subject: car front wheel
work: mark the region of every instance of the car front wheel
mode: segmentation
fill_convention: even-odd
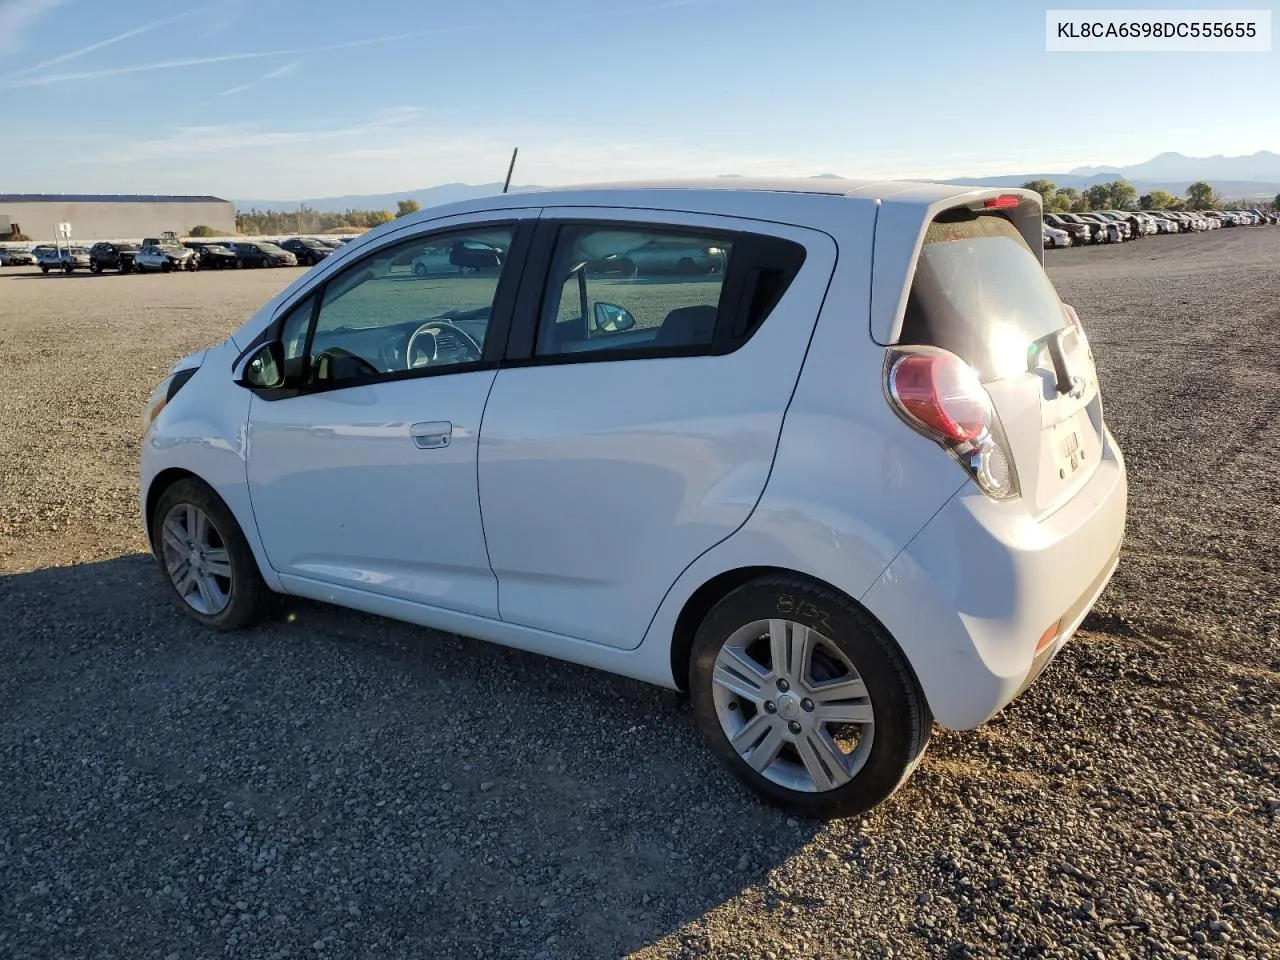
[[[864,609],[831,589],[800,578],[770,576],[757,579],[731,592],[710,611],[697,631],[690,655],[690,694],[697,725],[713,752],[745,783],[769,801],[809,816],[846,816],[868,810],[891,796],[909,776],[926,749],[933,718],[916,680],[895,642]]]
[[[260,573],[247,541],[228,507],[211,487],[194,477],[178,481],[166,489],[159,498],[151,522],[152,547],[171,589],[170,593],[181,609],[202,625],[217,630],[231,630],[247,626],[261,619],[267,611],[270,593]]]

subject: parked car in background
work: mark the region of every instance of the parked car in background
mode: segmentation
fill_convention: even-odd
[[[30,248],[23,246],[2,246],[0,250],[0,266],[24,266],[33,265],[37,262],[35,256]]]
[[[1085,218],[1078,214],[1064,212],[1048,215],[1056,220],[1051,224],[1063,229],[1073,226],[1080,227],[1088,232],[1089,242],[1096,244],[1108,242],[1107,227],[1093,220]]]
[[[200,269],[219,269],[234,268],[237,264],[236,254],[227,246],[219,243],[196,241],[187,241],[182,245],[194,251],[197,257]]]
[[[89,249],[79,245],[74,245],[61,248],[59,256],[59,262],[64,273],[71,273],[78,269],[88,269],[91,263]]]
[[[1083,212],[1072,216],[1077,217],[1086,222],[1098,224],[1105,233],[1105,242],[1112,243],[1119,243],[1129,238],[1129,227],[1125,224],[1116,222],[1095,212]]]
[[[588,264],[588,272],[599,275],[615,274],[622,276],[659,276],[666,275],[697,276],[722,272],[725,265],[725,254],[722,248],[696,243],[689,240],[655,240],[634,248],[595,259]]]
[[[1058,214],[1046,213],[1043,217],[1044,222],[1048,227],[1066,231],[1071,237],[1073,244],[1082,245],[1096,242],[1096,234],[1098,230],[1096,226],[1069,220]]]
[[[62,252],[60,247],[52,244],[42,244],[35,247],[33,251],[36,261],[42,272],[47,274],[52,269],[62,270]]]
[[[1175,211],[1157,209],[1144,212],[1158,219],[1162,219],[1170,224],[1175,228],[1176,232],[1185,233],[1193,232],[1196,228],[1192,220]]]
[[[1042,223],[1042,240],[1046,248],[1057,248],[1068,247],[1072,245],[1072,238],[1069,232]]]
[[[413,273],[420,279],[435,275],[459,275],[484,271],[492,272],[501,268],[505,258],[505,248],[475,237],[463,240],[423,246],[409,262]]]
[[[232,249],[236,256],[238,266],[243,268],[256,267],[296,266],[298,262],[296,255],[274,243],[266,241],[245,241],[233,243]]]
[[[167,595],[203,629],[245,628],[267,614],[273,590],[454,631],[688,692],[697,729],[729,770],[771,802],[827,817],[863,812],[891,796],[918,765],[934,725],[969,730],[985,724],[1040,676],[1085,619],[1119,563],[1128,496],[1124,461],[1104,418],[1099,375],[1084,327],[1043,270],[1041,200],[1033,191],[894,183],[894,229],[876,232],[880,187],[804,179],[782,192],[777,181],[617,186],[488,197],[405,217],[289,286],[230,336],[176,362],[145,404],[137,506]],[[493,270],[407,283],[403,256],[501,231],[514,255]],[[662,277],[629,283],[591,276],[586,264],[644,246],[665,248]],[[683,276],[678,259],[700,249],[698,282]],[[611,711],[607,696],[574,709]],[[473,735],[499,742],[501,729],[481,728]]]
[[[130,273],[134,268],[134,261],[140,247],[132,243],[120,243],[108,241],[101,241],[91,246],[89,254],[90,260],[89,269],[96,274],[108,270],[115,270],[121,273]]]
[[[153,242],[143,245],[136,255],[134,260],[135,270],[157,272],[186,271],[195,271],[200,267],[196,252],[178,244]]]
[[[306,238],[290,238],[278,243],[279,247],[294,254],[298,264],[306,266],[314,266],[332,253],[332,249],[317,240]]]

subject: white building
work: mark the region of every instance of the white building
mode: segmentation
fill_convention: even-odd
[[[0,227],[6,219],[22,233],[37,241],[53,241],[58,223],[70,223],[72,242],[85,243],[109,239],[124,240],[155,236],[171,230],[182,236],[189,235],[192,228],[201,225],[209,226],[219,235],[235,235],[235,209],[231,201],[209,196],[44,194],[0,194]]]

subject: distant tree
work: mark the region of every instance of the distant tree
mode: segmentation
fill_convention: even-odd
[[[193,238],[208,237],[216,236],[217,232],[210,226],[201,224],[193,227],[188,235]]]
[[[1124,180],[1118,180],[1109,184],[1111,195],[1111,201],[1115,210],[1126,210],[1133,209],[1138,197],[1137,190],[1128,182]]]
[[[1221,203],[1221,198],[1216,192],[1211,184],[1205,181],[1196,181],[1188,186],[1186,193],[1188,204],[1193,210],[1205,210],[1218,208]]]
[[[397,201],[397,210],[395,217],[397,218],[416,213],[420,211],[420,205],[416,200],[410,199]]]
[[[323,212],[304,206],[295,211],[254,210],[239,212],[236,217],[236,227],[238,232],[245,235],[281,235],[299,233],[320,233],[336,231],[357,231],[391,221],[395,217],[390,211],[382,210],[377,211],[348,209],[340,213],[332,212]]]
[[[1112,197],[1110,184],[1094,184],[1086,189],[1083,195],[1087,205],[1087,209],[1094,210],[1108,209],[1111,205]]]
[[[1169,209],[1178,202],[1178,198],[1163,190],[1155,189],[1141,198],[1139,204],[1142,209]]]
[[[1081,199],[1080,192],[1074,188],[1056,188],[1049,206],[1051,212],[1072,212],[1078,209]]]
[[[1051,199],[1054,195],[1057,189],[1054,183],[1046,179],[1034,179],[1023,183],[1021,188],[1035,191],[1041,195],[1043,206],[1047,209],[1051,203]]]

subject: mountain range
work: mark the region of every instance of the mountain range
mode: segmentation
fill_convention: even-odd
[[[936,182],[964,185],[1017,186],[1031,179],[1048,179],[1058,186],[1081,188],[1121,178],[1126,179],[1143,194],[1157,188],[1181,196],[1190,182],[1208,180],[1225,199],[1270,199],[1280,192],[1280,154],[1263,150],[1247,156],[1190,157],[1174,152],[1165,152],[1139,164],[1111,166],[1081,166],[1065,172],[1035,172],[946,179],[930,178]],[[292,200],[247,199],[234,201],[237,209],[295,211],[304,206],[322,212],[339,212],[349,209],[395,209],[398,201],[413,198],[422,208],[501,193],[501,182],[470,184],[455,182],[394,193],[367,195],[350,195]],[[535,185],[512,185],[510,193],[538,189]],[[840,178],[836,173],[817,174],[816,179]]]

